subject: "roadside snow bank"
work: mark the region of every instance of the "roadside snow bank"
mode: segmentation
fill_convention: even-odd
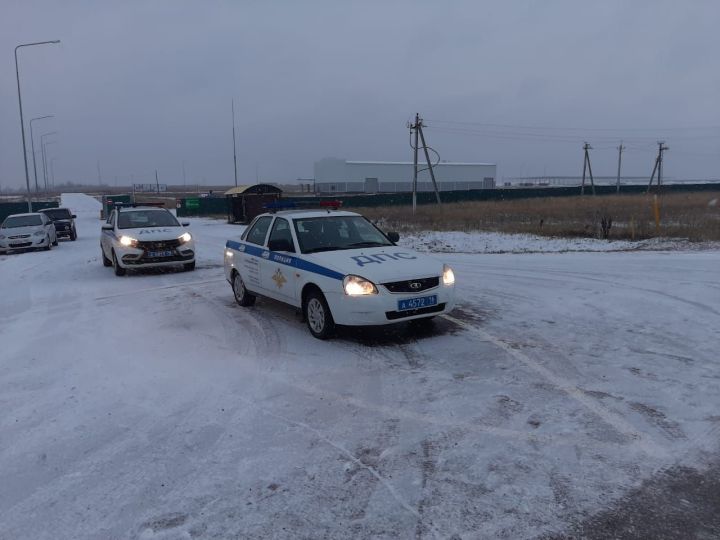
[[[61,196],[61,206],[72,210],[75,214],[84,213],[93,213],[98,215],[102,207],[101,203],[93,197],[82,193],[63,193]]]
[[[457,231],[439,232],[430,231],[411,234],[401,237],[399,244],[420,251],[462,253],[538,253],[571,252],[604,252],[644,250],[648,251],[720,249],[720,242],[690,242],[686,240],[661,238],[639,241],[614,240],[610,241],[590,238],[572,238],[546,237],[524,234],[508,234],[492,232],[461,232]]]

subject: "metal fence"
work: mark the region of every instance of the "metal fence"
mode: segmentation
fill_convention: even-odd
[[[14,214],[26,213],[28,210],[27,202],[0,202],[0,224],[8,216]],[[57,208],[60,204],[56,201],[33,201],[32,206],[33,212],[48,208]]]

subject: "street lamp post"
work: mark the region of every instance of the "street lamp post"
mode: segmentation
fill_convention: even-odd
[[[27,195],[28,211],[32,213],[32,207],[30,185],[29,174],[26,151],[26,146],[24,130],[24,122],[19,74],[18,59],[17,53],[19,48],[47,44],[55,44],[60,43],[60,40],[54,40],[50,41],[38,42],[33,43],[21,44],[15,47],[14,53],[15,59],[17,84],[19,105],[21,128],[21,132],[23,151],[23,158],[25,172]]]
[[[53,157],[50,162],[51,180],[51,184],[54,190],[55,186],[54,167],[54,162],[58,159],[57,157]]]
[[[58,133],[56,132],[50,132],[40,136],[41,144],[41,149],[43,164],[43,172],[45,191],[47,192],[48,185],[47,168],[47,163],[46,154],[47,156],[46,145],[49,144],[45,142],[44,138],[51,135]]]
[[[47,115],[45,116],[37,117],[30,120],[29,125],[30,125],[31,139],[31,148],[33,159],[33,165],[35,188],[36,197],[37,197],[39,188],[38,187],[37,173],[36,162],[36,156],[34,148],[33,122],[38,120],[55,117],[53,115]]]

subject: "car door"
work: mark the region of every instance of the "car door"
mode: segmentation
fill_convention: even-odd
[[[101,232],[101,247],[103,252],[108,259],[111,259],[112,245],[112,240],[114,237],[114,230],[103,228],[109,225],[113,228],[116,211],[112,210],[109,215]]]
[[[54,225],[52,221],[45,214],[41,214],[41,218],[43,223],[44,230],[47,236],[53,244],[56,240],[56,234]]]
[[[276,217],[274,221],[266,244],[268,256],[261,259],[261,282],[268,295],[287,303],[296,304],[296,288],[298,275],[295,263],[296,249],[289,220],[281,217]]]
[[[240,264],[236,268],[240,273],[247,289],[252,292],[256,292],[262,294],[268,294],[263,286],[261,278],[262,267],[261,262],[270,255],[265,246],[273,216],[261,216],[252,224],[243,238],[245,244],[241,246],[238,256],[240,260]]]

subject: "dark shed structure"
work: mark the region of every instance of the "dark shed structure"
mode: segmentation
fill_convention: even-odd
[[[231,189],[225,192],[228,204],[228,223],[249,223],[254,217],[265,212],[264,205],[276,201],[281,198],[282,190],[276,186],[268,184],[257,184],[249,186],[239,186]]]

